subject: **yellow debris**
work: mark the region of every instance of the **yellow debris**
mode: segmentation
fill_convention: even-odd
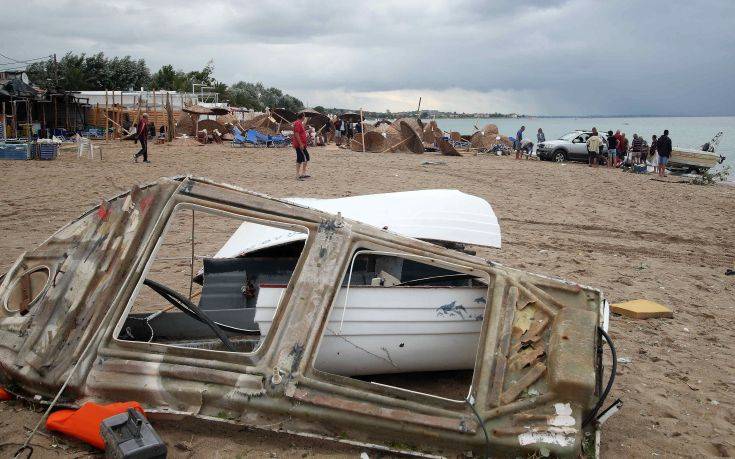
[[[535,310],[532,308],[527,307],[516,312],[513,325],[514,332],[517,332],[518,336],[524,334],[530,327],[532,318],[533,318]]]
[[[648,300],[633,300],[627,302],[612,304],[611,307],[611,312],[633,318],[637,319],[660,318],[673,318],[673,312],[665,306]]]

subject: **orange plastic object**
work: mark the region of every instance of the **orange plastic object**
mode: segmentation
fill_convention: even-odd
[[[101,422],[106,419],[117,414],[126,412],[129,408],[133,408],[145,414],[144,410],[138,402],[133,402],[113,403],[106,405],[101,405],[89,402],[85,404],[77,410],[60,410],[53,413],[46,419],[46,428],[49,430],[57,431],[85,442],[101,450],[105,450],[105,444],[100,432]]]
[[[10,393],[9,393],[4,389],[0,387],[0,401],[6,401],[11,400],[12,397]]]

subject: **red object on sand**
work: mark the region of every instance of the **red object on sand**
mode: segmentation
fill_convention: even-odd
[[[7,401],[12,399],[12,397],[10,393],[9,393],[4,389],[0,387],[0,401]]]
[[[85,442],[99,449],[104,450],[105,446],[104,440],[100,433],[101,422],[109,417],[126,412],[129,408],[133,408],[145,414],[144,410],[138,402],[131,402],[113,403],[106,405],[101,405],[89,402],[77,410],[59,410],[49,415],[46,421],[46,428],[49,430],[57,431]]]

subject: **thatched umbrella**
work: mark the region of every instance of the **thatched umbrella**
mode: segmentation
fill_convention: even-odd
[[[210,108],[199,105],[192,105],[188,106],[182,107],[182,111],[190,114],[199,116],[200,115],[209,115],[214,114]]]
[[[358,152],[362,152],[363,150],[363,134],[361,133],[356,133],[352,138],[350,141],[349,146],[352,151]]]
[[[367,132],[364,134],[365,148],[366,151],[375,152],[382,152],[388,147],[387,142],[387,138],[381,133],[377,131],[372,130]]]
[[[261,114],[249,120],[241,122],[239,124],[243,130],[254,129],[262,133],[270,135],[277,134],[280,125],[271,117],[267,114]]]
[[[423,141],[428,143],[432,143],[432,144],[436,142],[444,136],[444,134],[442,130],[438,128],[436,121],[432,120],[425,127],[423,131]]]
[[[184,134],[190,136],[194,135],[195,126],[195,122],[190,114],[186,113],[181,113],[175,125],[175,135],[179,136]]]
[[[403,150],[407,150],[407,147],[405,146],[405,142],[403,142],[403,137],[400,130],[396,129],[393,125],[389,125],[385,132],[385,147],[382,151],[389,150],[392,152]]]
[[[310,117],[319,115],[323,115],[322,113],[312,108],[304,108],[298,112],[298,114],[302,114],[302,112],[305,116]]]
[[[421,139],[424,128],[424,124],[420,119],[416,118],[400,118],[393,122],[392,124],[396,129],[400,130],[400,126],[401,122],[406,122],[415,132]]]
[[[491,134],[496,134],[496,136],[499,132],[497,125],[493,124],[487,124],[482,130],[486,135]]]
[[[339,114],[339,118],[346,122],[353,123],[360,122],[361,120],[360,116],[358,113],[352,112],[346,112],[340,115]]]
[[[229,124],[236,125],[239,121],[233,114],[229,113],[227,114],[217,116],[217,121],[224,125]]]
[[[495,133],[489,133],[487,134],[483,131],[478,131],[473,134],[470,138],[470,143],[473,148],[479,148],[490,149],[494,146],[499,144],[509,146],[509,148],[512,144],[507,136],[502,135]]]
[[[377,121],[376,121],[374,125],[375,127],[379,127],[382,124],[392,125],[392,122],[386,119],[382,119]]]
[[[439,138],[436,142],[442,154],[446,156],[461,156],[461,154],[457,151],[453,145],[443,138]]]
[[[419,134],[409,122],[402,120],[400,123],[400,129],[403,139],[407,148],[414,153],[424,153],[424,148],[423,143]]]
[[[228,131],[223,124],[217,121],[208,119],[198,121],[198,128],[200,131],[205,129],[211,133],[216,129],[222,134]]]
[[[212,115],[225,115],[230,113],[229,109],[224,107],[211,107],[210,110]]]
[[[297,118],[297,114],[292,111],[285,108],[271,108],[270,111],[274,118],[279,122],[284,122],[291,123],[295,122]]]
[[[489,148],[491,143],[495,138],[493,134],[487,135],[482,131],[476,131],[470,138],[470,143],[473,148]]]
[[[328,116],[317,112],[313,112],[315,113],[311,115],[307,115],[308,119],[306,123],[307,126],[312,126],[318,131],[326,127],[327,132],[331,126],[331,122]]]

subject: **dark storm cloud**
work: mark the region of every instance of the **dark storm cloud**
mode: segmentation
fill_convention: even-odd
[[[182,68],[197,68],[214,58],[217,78],[224,81],[255,80],[283,88],[313,104],[332,105],[360,104],[372,109],[396,108],[420,94],[441,109],[476,111],[515,111],[546,114],[732,114],[735,106],[735,59],[731,58],[735,43],[735,0],[672,2],[660,0],[620,1],[573,0],[563,1],[386,1],[358,2],[296,1],[226,2],[222,1],[146,2],[94,0],[84,1],[11,3],[13,19],[0,32],[1,43],[15,43],[14,48],[2,47],[2,53],[21,58],[72,51],[144,57],[154,70],[166,62]]]

